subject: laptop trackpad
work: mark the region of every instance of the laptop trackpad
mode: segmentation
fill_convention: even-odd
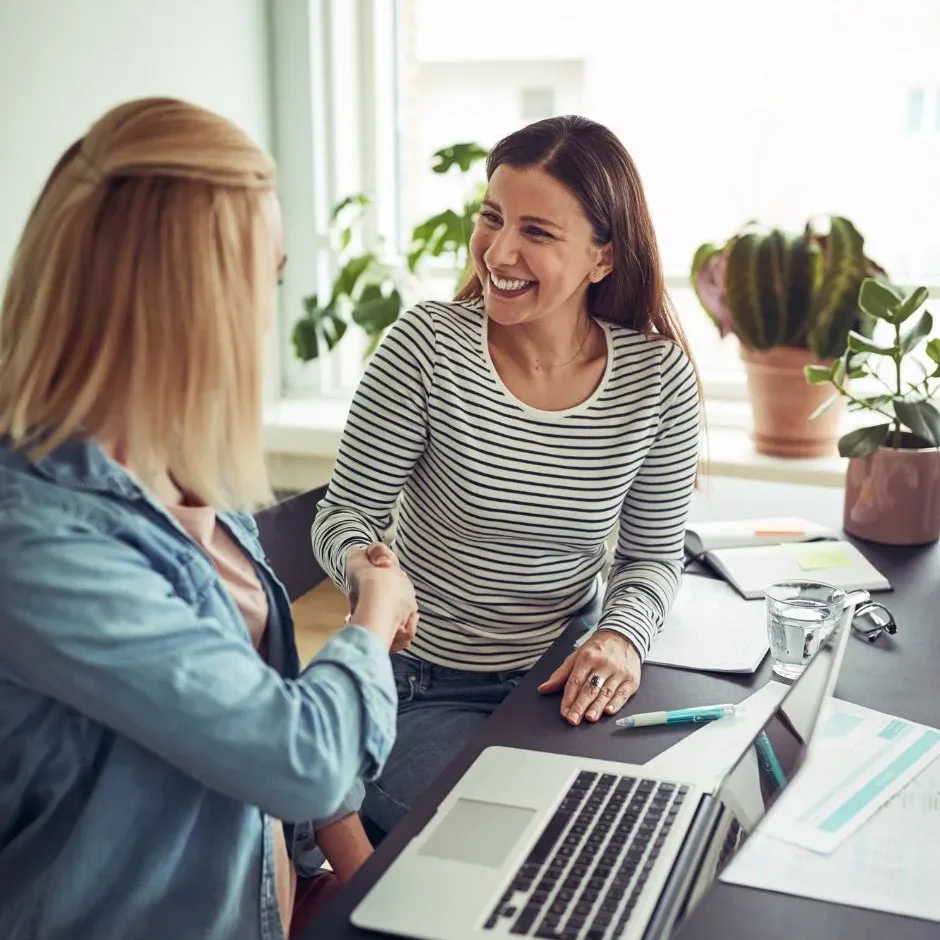
[[[497,868],[501,867],[521,837],[537,810],[531,808],[466,799],[458,799],[438,825],[419,851],[421,855]]]

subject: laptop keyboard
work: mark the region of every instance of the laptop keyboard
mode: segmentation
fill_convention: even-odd
[[[689,788],[675,784],[586,771],[579,774],[483,927],[490,930],[501,924],[510,925],[510,934],[555,940],[604,940],[619,936],[627,924]]]

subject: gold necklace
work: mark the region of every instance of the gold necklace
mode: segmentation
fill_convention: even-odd
[[[581,353],[588,336],[591,334],[591,321],[589,317],[586,322],[587,328],[574,354],[569,360],[559,363],[551,363],[547,366],[552,369],[561,369],[566,367],[576,360]],[[534,366],[535,371],[544,371],[543,364],[536,362]]]

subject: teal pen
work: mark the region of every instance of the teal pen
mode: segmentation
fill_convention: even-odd
[[[768,774],[776,789],[781,789],[787,785],[787,779],[765,730],[761,732],[756,740],[755,745],[760,762]]]
[[[740,714],[743,710],[743,706],[739,704],[723,704],[717,705],[696,707],[683,709],[659,711],[630,715],[615,721],[616,726],[624,728],[630,728],[685,723],[703,723]]]

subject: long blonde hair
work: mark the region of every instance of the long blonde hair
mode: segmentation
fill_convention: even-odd
[[[145,485],[164,469],[181,489],[220,509],[253,507],[271,496],[261,448],[262,330],[273,317],[276,271],[273,236],[263,205],[274,187],[274,163],[241,129],[215,114],[178,100],[149,98],[124,103],[107,113],[65,152],[47,181],[19,241],[0,310],[0,434],[37,461],[74,435],[94,435],[120,414],[126,426],[130,466]]]

